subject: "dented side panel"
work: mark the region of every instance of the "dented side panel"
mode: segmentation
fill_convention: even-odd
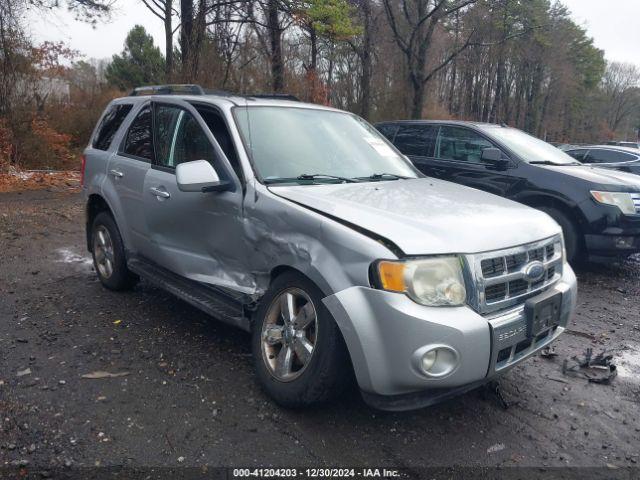
[[[255,302],[268,290],[274,268],[289,267],[300,271],[317,284],[326,295],[357,285],[368,286],[368,267],[375,258],[396,258],[393,254],[382,244],[320,214],[274,194],[256,180],[231,112],[233,104],[228,101],[213,102],[226,118],[245,177],[244,185],[236,177],[239,187],[233,192],[199,194],[180,192],[177,188],[174,175],[158,170],[150,170],[145,181],[145,193],[149,188],[161,186],[171,194],[170,200],[160,200],[146,193],[148,229],[152,238],[148,249],[140,253],[168,269],[189,279],[234,290],[247,295]]]
[[[268,287],[273,269],[279,266],[289,266],[302,272],[317,284],[326,295],[357,285],[365,286],[369,284],[368,270],[373,259],[380,258],[396,258],[384,245],[343,225],[285,199],[279,198],[257,183],[253,195],[247,195],[245,206],[245,231],[248,247],[248,275],[255,279],[257,296],[262,295]]]

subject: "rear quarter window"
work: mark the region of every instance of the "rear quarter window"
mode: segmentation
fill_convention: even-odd
[[[154,156],[152,126],[152,113],[150,105],[146,105],[140,111],[130,126],[125,140],[124,149],[125,154],[139,159],[152,160]]]
[[[131,110],[133,106],[132,104],[116,104],[109,107],[100,124],[92,143],[93,148],[101,150],[108,150],[113,139],[116,133]]]

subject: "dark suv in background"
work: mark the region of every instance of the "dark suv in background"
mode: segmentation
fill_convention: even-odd
[[[467,122],[421,120],[385,122],[377,125],[379,130],[426,175],[473,187],[520,202],[546,212],[563,228],[569,261],[592,260],[604,260],[640,252],[640,177],[628,173],[586,166],[555,147],[519,130],[502,125]]]

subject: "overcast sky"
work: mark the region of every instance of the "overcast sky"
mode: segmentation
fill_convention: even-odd
[[[74,16],[64,11],[46,15],[30,13],[27,24],[35,41],[51,40],[55,41],[64,40],[73,48],[78,50],[88,58],[110,58],[113,54],[121,51],[126,34],[136,24],[142,24],[154,37],[156,42],[164,51],[164,35],[162,22],[147,10],[140,0],[118,0],[110,21],[98,24],[95,28],[74,20]],[[640,0],[562,0],[570,9],[576,22],[586,28],[589,35],[593,37],[597,47],[604,50],[607,60],[631,62],[640,66]]]

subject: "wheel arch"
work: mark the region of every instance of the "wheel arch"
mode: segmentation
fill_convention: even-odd
[[[578,234],[583,235],[584,226],[587,221],[577,205],[571,205],[568,201],[554,196],[544,195],[537,195],[533,194],[514,199],[517,201],[533,208],[547,207],[555,209],[567,216],[568,220],[572,222],[576,228]]]
[[[99,213],[106,212],[110,214],[115,221],[115,217],[112,209],[105,198],[99,194],[95,193],[88,196],[85,208],[86,228],[86,236],[87,248],[90,253],[92,251],[91,232],[91,228],[94,220]]]
[[[302,275],[315,284],[322,292],[324,296],[328,296],[333,293],[328,283],[317,270],[310,265],[306,266],[302,265],[280,264],[270,269],[269,285],[271,285],[276,278],[285,273],[291,271]]]

